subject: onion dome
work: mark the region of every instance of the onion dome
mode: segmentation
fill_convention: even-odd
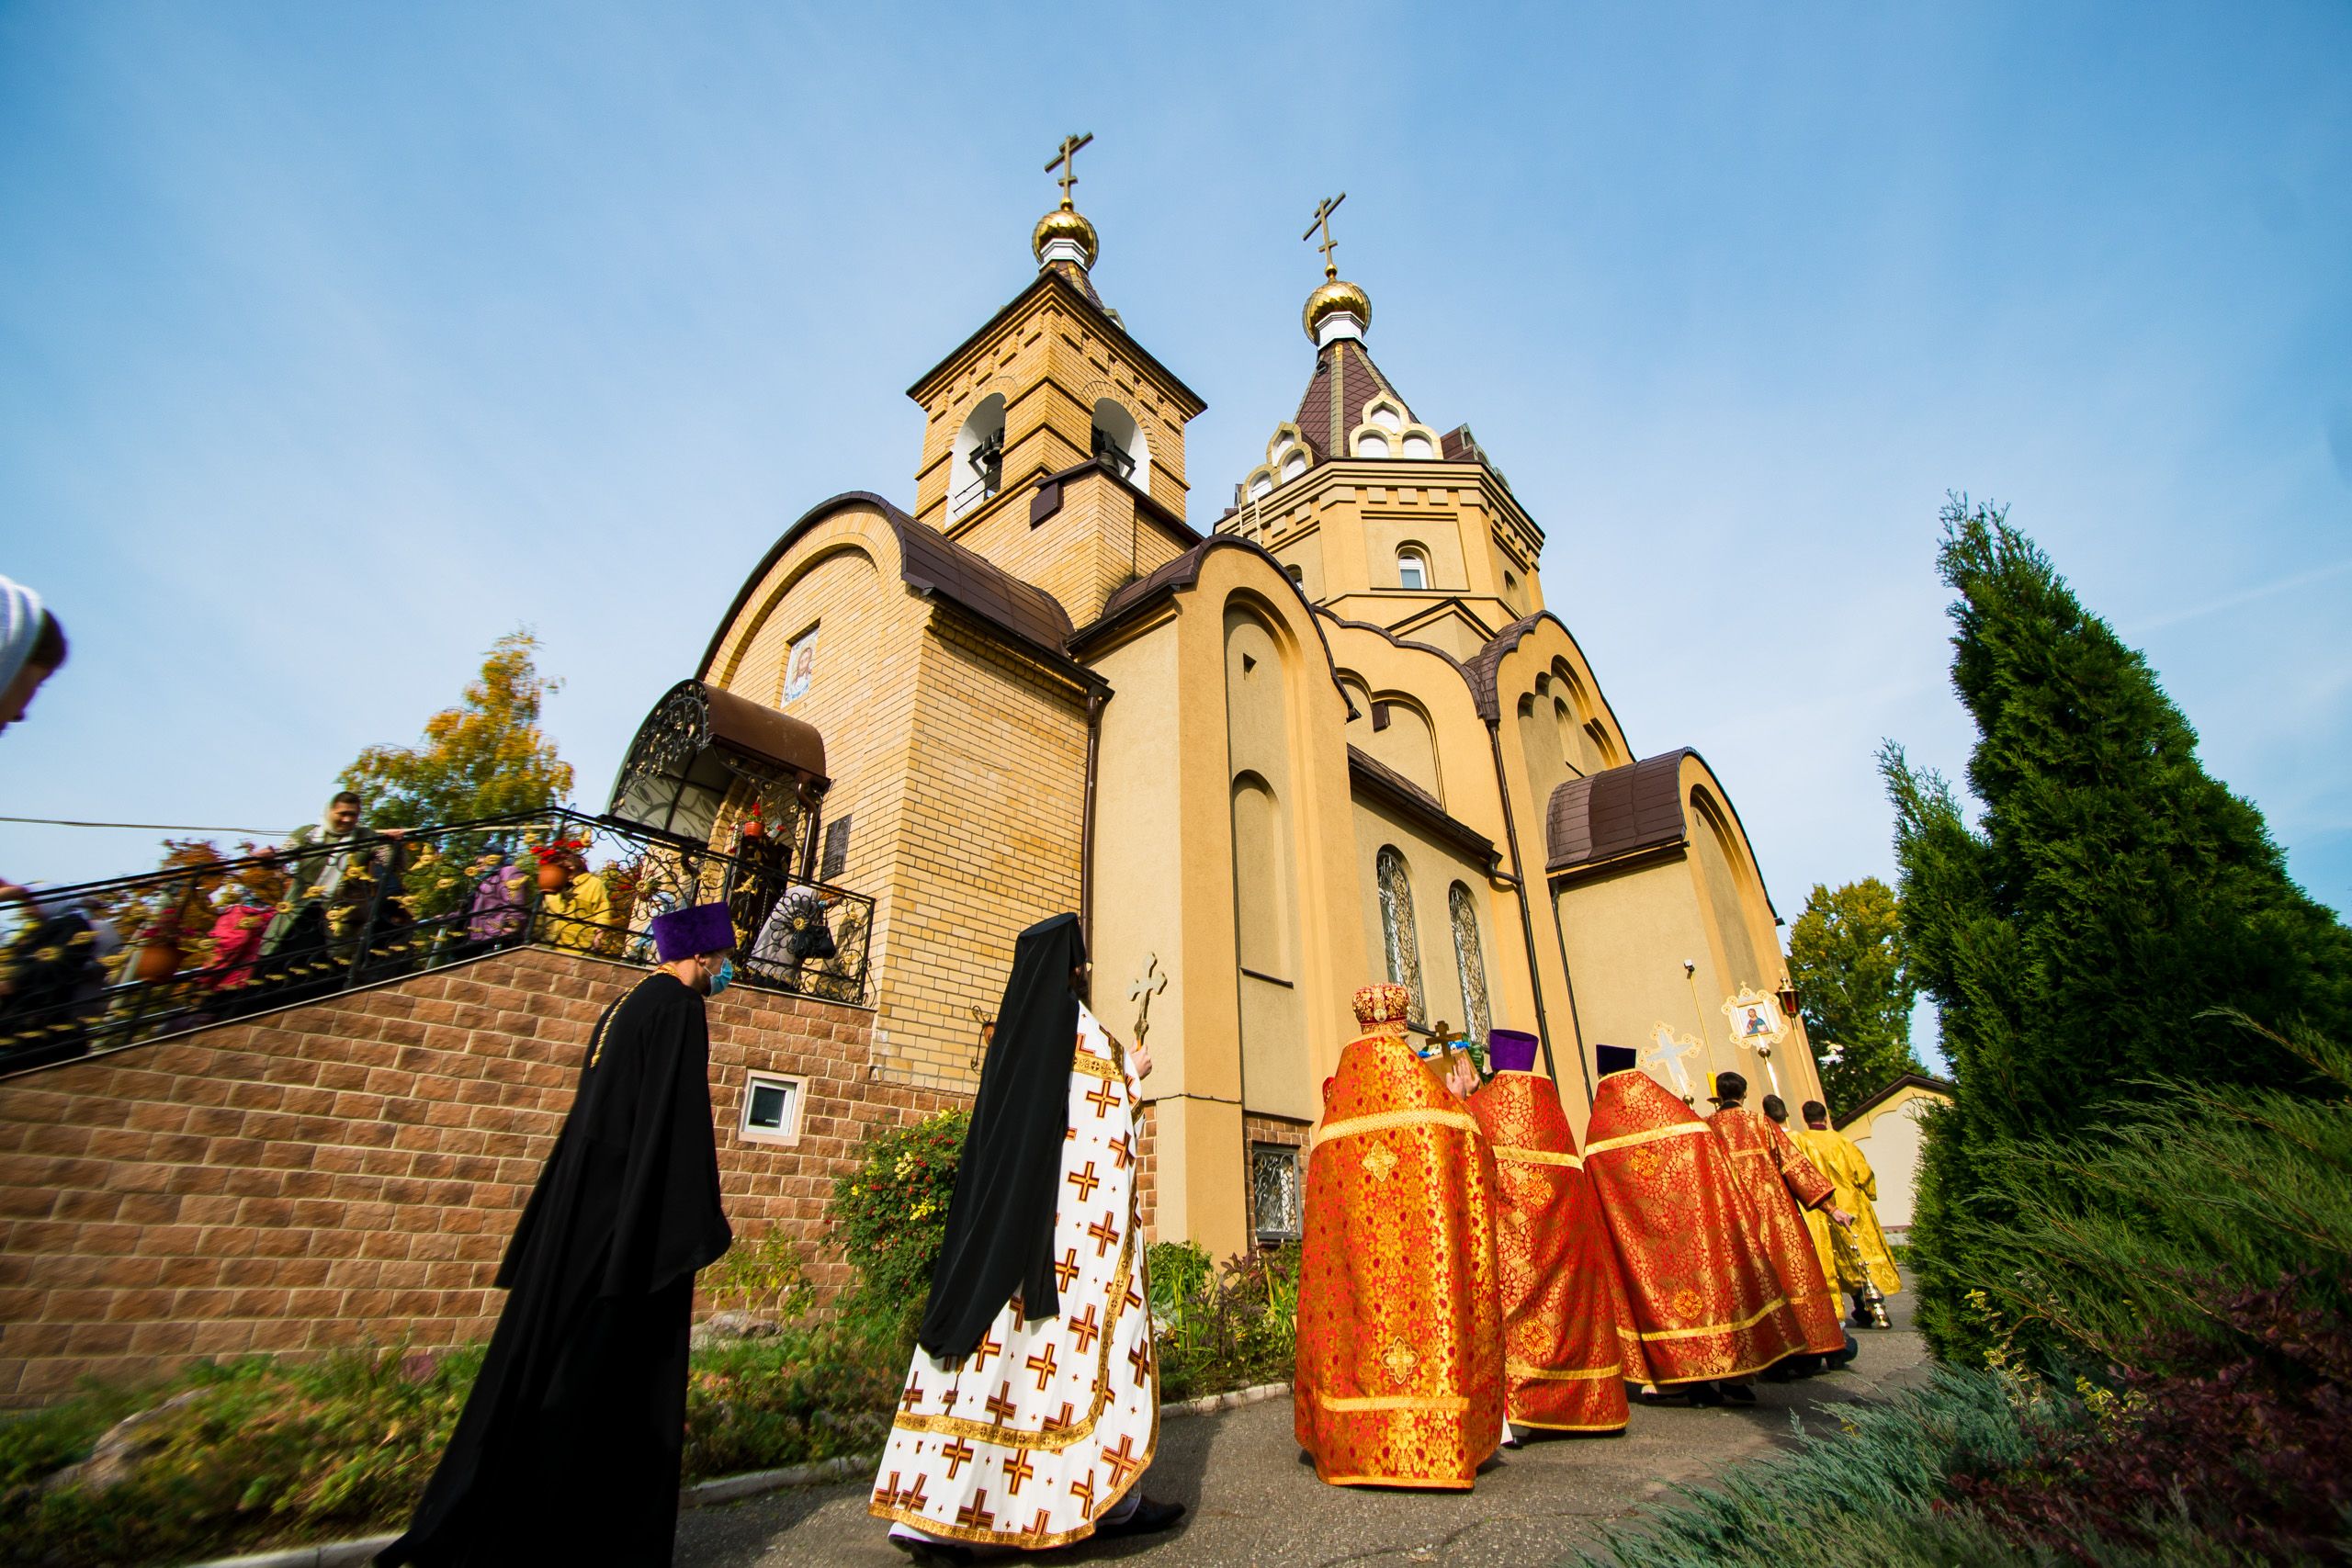
[[[1081,268],[1091,268],[1100,250],[1095,226],[1067,201],[1039,220],[1033,232],[1033,252],[1042,266],[1057,260],[1073,262]]]
[[[1318,347],[1341,336],[1361,339],[1369,323],[1372,310],[1367,293],[1356,284],[1338,279],[1336,270],[1327,273],[1327,280],[1308,296],[1303,313],[1304,332]]]

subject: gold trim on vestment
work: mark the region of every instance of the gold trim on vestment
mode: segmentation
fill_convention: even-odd
[[[1118,1064],[1081,1049],[1075,1053],[1072,1066],[1073,1071],[1081,1075],[1124,1083],[1125,1075]]]
[[[1545,1430],[1584,1432],[1622,1432],[1627,1428],[1629,1422],[1625,1421],[1583,1424],[1579,1423],[1559,1423],[1533,1420],[1513,1416],[1506,1417],[1511,1427]]]
[[[1342,1485],[1366,1485],[1398,1488],[1471,1491],[1475,1483],[1471,1480],[1442,1480],[1385,1475],[1333,1475],[1320,1477],[1327,1484]]]
[[[1405,1127],[1420,1126],[1450,1127],[1476,1134],[1482,1132],[1478,1123],[1468,1112],[1436,1109],[1413,1109],[1385,1111],[1322,1124],[1315,1129],[1309,1145],[1311,1149],[1342,1138]]]
[[[1639,1337],[1645,1342],[1666,1341],[1701,1337],[1712,1335],[1736,1333],[1752,1326],[1764,1317],[1792,1305],[1786,1298],[1776,1298],[1754,1314],[1734,1323],[1711,1325],[1686,1328],[1643,1332]]]
[[[1555,1166],[1582,1169],[1582,1158],[1579,1155],[1539,1149],[1531,1146],[1495,1145],[1492,1150],[1498,1161],[1517,1164]]]
[[[1468,1396],[1419,1396],[1415,1395],[1347,1396],[1327,1395],[1317,1390],[1314,1396],[1317,1404],[1329,1411],[1378,1411],[1399,1410],[1424,1411],[1444,1414],[1460,1414],[1468,1410]]]
[[[1566,1382],[1594,1381],[1622,1377],[1622,1362],[1603,1368],[1555,1370],[1538,1368],[1515,1359],[1507,1359],[1506,1370],[1509,1376],[1524,1379]]]
[[[1671,1137],[1710,1134],[1711,1130],[1705,1122],[1680,1123],[1645,1130],[1589,1144],[1584,1152],[1587,1159],[1600,1153],[1647,1143]]]

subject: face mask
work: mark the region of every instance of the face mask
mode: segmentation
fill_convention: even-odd
[[[714,997],[728,988],[731,984],[734,977],[734,968],[730,957],[724,960],[716,974],[711,976],[707,995]]]

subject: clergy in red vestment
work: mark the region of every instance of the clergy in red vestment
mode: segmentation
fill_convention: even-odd
[[[1621,1432],[1629,1421],[1625,1382],[1647,1382],[1646,1364],[1606,1229],[1553,1079],[1532,1071],[1539,1042],[1532,1034],[1497,1028],[1487,1041],[1494,1075],[1467,1102],[1493,1148],[1498,1168],[1498,1251],[1505,1326],[1506,1416],[1510,1427],[1587,1432]]]
[[[1857,1348],[1842,1325],[1840,1303],[1823,1273],[1802,1209],[1821,1209],[1836,1224],[1849,1224],[1851,1216],[1834,1207],[1835,1185],[1814,1166],[1779,1124],[1758,1112],[1743,1108],[1747,1088],[1743,1074],[1718,1073],[1713,1100],[1717,1109],[1708,1122],[1730,1156],[1732,1167],[1753,1209],[1753,1235],[1780,1278],[1783,1293],[1803,1329],[1805,1349],[1837,1366],[1850,1360]]]
[[[1323,1115],[1310,1144],[1294,1398],[1295,1436],[1328,1483],[1465,1489],[1499,1443],[1503,1414],[1503,1336],[1495,1237],[1496,1166],[1476,1122],[1445,1082],[1442,1067],[1422,1062],[1405,1041],[1411,992],[1400,985],[1377,985],[1357,991],[1355,1008],[1365,1035],[1348,1045],[1325,1091]]]
[[[1682,1100],[1636,1067],[1633,1050],[1603,1044],[1596,1052],[1600,1078],[1587,1131],[1585,1168],[1608,1225],[1653,1384],[1690,1393],[1696,1403],[1720,1403],[1719,1381],[1742,1381],[1807,1347],[1771,1264],[1753,1241],[1753,1213],[1723,1145]]]

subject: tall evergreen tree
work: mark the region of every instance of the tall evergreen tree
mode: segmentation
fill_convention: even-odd
[[[341,785],[366,797],[368,821],[375,826],[412,827],[476,819],[557,805],[571,793],[574,773],[537,725],[545,698],[560,689],[561,682],[541,676],[536,667],[537,638],[521,629],[494,643],[475,680],[466,685],[460,704],[428,719],[421,747],[370,746],[341,776]]]
[[[1918,988],[1905,964],[1897,894],[1880,878],[1867,877],[1834,889],[1816,884],[1791,931],[1789,965],[1809,1036],[1817,1051],[1835,1051],[1820,1062],[1825,1096],[1834,1114],[1843,1114],[1905,1074],[1925,1071],[1910,1046],[1910,1021]]]
[[[1939,1004],[1959,1100],[1932,1120],[1912,1241],[1922,1326],[1940,1351],[1981,1344],[1984,1328],[1965,1308],[1965,1292],[2008,1265],[1974,1230],[2003,1216],[1992,1174],[2010,1141],[2080,1132],[2156,1073],[2210,1082],[2279,1082],[2291,1069],[2280,1054],[2246,1051],[2244,1032],[2201,1015],[2226,1005],[2277,1027],[2303,1023],[2340,1038],[2352,1036],[2352,933],[2293,884],[2257,810],[2202,770],[2193,731],[2139,655],[2080,604],[2045,555],[2007,523],[2005,510],[1956,500],[1946,508],[1939,572],[1955,593],[1953,683],[1979,732],[1966,777],[1982,813],[1973,829],[1947,781],[1912,767],[1891,742],[1880,759],[1896,809],[1905,939],[1914,975]]]

